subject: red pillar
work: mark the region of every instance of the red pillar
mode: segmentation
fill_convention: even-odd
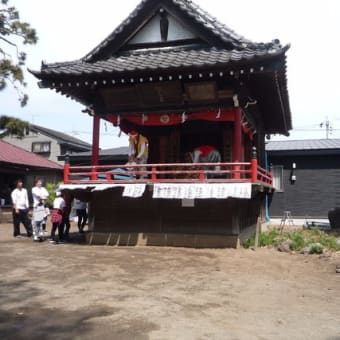
[[[251,179],[252,183],[257,183],[258,181],[258,169],[257,152],[256,147],[253,147],[252,150],[251,168]]]
[[[93,130],[92,149],[92,158],[91,165],[93,166],[97,166],[99,163],[99,145],[100,125],[100,116],[94,113],[93,120]]]
[[[233,162],[238,163],[242,161],[242,128],[241,121],[242,117],[241,115],[241,111],[240,107],[235,109],[234,118],[234,125],[233,156]],[[233,177],[236,179],[240,179],[240,166],[235,166],[234,168],[235,172]]]
[[[64,184],[69,184],[70,182],[70,167],[69,156],[67,153],[65,157],[64,170]]]

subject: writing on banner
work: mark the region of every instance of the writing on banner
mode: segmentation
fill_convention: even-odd
[[[128,197],[137,198],[142,197],[145,191],[146,184],[125,184],[122,196],[124,197]]]
[[[153,194],[153,198],[174,199],[207,199],[212,198],[219,199],[234,198],[251,199],[251,183],[195,183],[191,184],[187,183],[160,183],[158,184],[154,184]]]

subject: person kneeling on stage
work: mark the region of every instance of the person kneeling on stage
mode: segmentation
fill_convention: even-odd
[[[221,155],[219,151],[214,147],[210,145],[203,145],[195,148],[192,154],[192,159],[193,163],[220,163],[221,161]],[[219,165],[214,167],[216,171],[220,171],[221,167]],[[218,174],[213,174],[216,175]]]

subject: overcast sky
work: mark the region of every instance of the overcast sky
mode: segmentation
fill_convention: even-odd
[[[288,0],[284,1],[270,0],[194,0],[202,7],[238,33],[249,39],[259,42],[266,42],[278,37],[283,44],[291,43],[291,48],[288,52],[288,83],[294,130],[290,138],[298,139],[307,138],[325,138],[326,132],[319,125],[328,118],[333,128],[332,138],[340,138],[340,69],[339,65],[340,55],[340,26],[339,22],[340,0],[314,0],[306,1]],[[104,39],[124,20],[140,1],[136,0],[115,1],[111,0],[60,0],[56,1],[38,0],[9,0],[19,9],[22,19],[29,22],[37,31],[40,40],[36,46],[24,47],[28,54],[27,67],[35,70],[40,69],[41,59],[48,62],[65,61],[81,58]],[[1,114],[19,117],[34,123],[71,134],[91,143],[92,121],[87,115],[82,113],[83,106],[51,90],[38,88],[36,79],[27,72],[26,77],[29,86],[26,90],[30,98],[28,105],[22,109],[18,103],[16,93],[9,88],[0,92]],[[118,131],[109,124],[103,122],[101,132],[101,148],[109,148],[128,144],[126,136],[117,137]]]

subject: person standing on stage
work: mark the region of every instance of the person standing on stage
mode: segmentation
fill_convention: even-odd
[[[148,160],[149,150],[149,143],[147,138],[136,131],[134,130],[133,130],[129,132],[129,148],[128,155],[130,160],[135,160],[137,164],[147,164]],[[142,171],[146,171],[146,167],[141,167],[137,170]],[[145,178],[148,176],[144,174],[139,176],[141,178]]]

